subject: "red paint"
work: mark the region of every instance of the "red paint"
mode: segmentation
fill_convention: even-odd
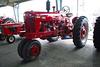
[[[83,38],[86,37],[87,32],[87,28],[85,26],[84,24],[81,30],[81,39],[85,39]]]
[[[33,56],[37,56],[39,52],[39,50],[40,50],[38,46],[33,45],[31,49],[31,55]]]
[[[39,38],[43,39],[42,38],[44,39],[45,37],[45,39],[51,36],[52,37],[53,36],[57,36],[57,35],[61,36],[66,35],[72,35],[73,23],[69,20],[71,19],[66,16],[61,15],[59,11],[53,12],[39,12],[27,11],[26,13],[25,11],[24,21],[25,19],[24,23],[25,21],[25,27],[26,33],[25,31],[23,36],[29,39]]]
[[[7,36],[12,35],[20,34],[21,32],[22,30],[23,32],[23,26],[22,28],[23,24],[17,23],[6,23],[4,24],[0,24],[2,32],[0,33]]]

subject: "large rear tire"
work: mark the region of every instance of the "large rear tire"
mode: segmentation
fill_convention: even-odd
[[[100,18],[99,16],[96,20],[95,27],[94,28],[93,37],[94,47],[98,50],[100,50]]]
[[[85,46],[88,36],[88,20],[85,16],[81,16],[76,20],[73,30],[73,40],[74,44],[77,48],[81,48]]]

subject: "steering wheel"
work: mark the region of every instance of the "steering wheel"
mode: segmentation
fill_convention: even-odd
[[[62,7],[61,11],[62,11],[66,14],[70,12],[70,7],[69,6],[66,6]]]

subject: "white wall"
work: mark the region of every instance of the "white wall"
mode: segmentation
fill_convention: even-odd
[[[100,3],[99,5],[100,1],[100,0],[78,0],[79,2],[79,8],[78,12],[79,16],[82,15],[84,15],[88,17],[90,21],[91,24],[92,20],[94,23],[94,18],[99,15],[100,15],[99,10],[100,12]],[[46,11],[46,4],[44,3],[48,0],[32,0],[34,1],[25,2],[20,4],[19,11],[19,17],[20,19],[18,20],[23,21],[23,13],[28,10],[39,11]],[[77,12],[77,0],[63,0],[62,4],[63,4],[64,7],[66,5],[70,6],[71,11],[73,14],[75,16]],[[1,17],[2,15],[7,16],[13,18],[14,18],[13,8],[9,6],[4,7],[0,8],[0,13]],[[55,1],[53,0],[51,0],[51,12],[52,10],[52,6],[55,6]]]

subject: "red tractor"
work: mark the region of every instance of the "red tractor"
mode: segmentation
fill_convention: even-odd
[[[12,43],[15,41],[15,36],[14,35],[20,34],[21,31],[23,31],[23,24],[19,23],[15,23],[13,19],[11,18],[0,17],[0,40],[2,41],[6,39],[7,42],[11,44]]]
[[[27,61],[34,59],[36,59],[39,55],[41,51],[41,46],[40,42],[35,39],[38,38],[45,40],[43,39],[47,39],[50,43],[51,42],[57,41],[60,36],[62,40],[63,39],[66,39],[66,36],[70,36],[68,37],[73,38],[74,45],[78,48],[81,48],[85,46],[87,40],[88,32],[88,20],[85,16],[75,17],[71,20],[70,19],[71,15],[72,17],[72,13],[70,13],[70,8],[67,6],[63,6],[65,7],[61,8],[61,1],[60,4],[60,8],[62,9],[58,10],[58,4],[57,0],[56,1],[56,9],[57,9],[55,12],[55,7],[53,7],[53,12],[48,11],[50,10],[50,2],[49,0],[46,2],[46,6],[47,12],[42,12],[26,11],[24,14],[24,18],[25,28],[25,32],[21,33],[23,35],[24,39],[22,40],[21,41],[18,46],[18,53],[20,57]]]

